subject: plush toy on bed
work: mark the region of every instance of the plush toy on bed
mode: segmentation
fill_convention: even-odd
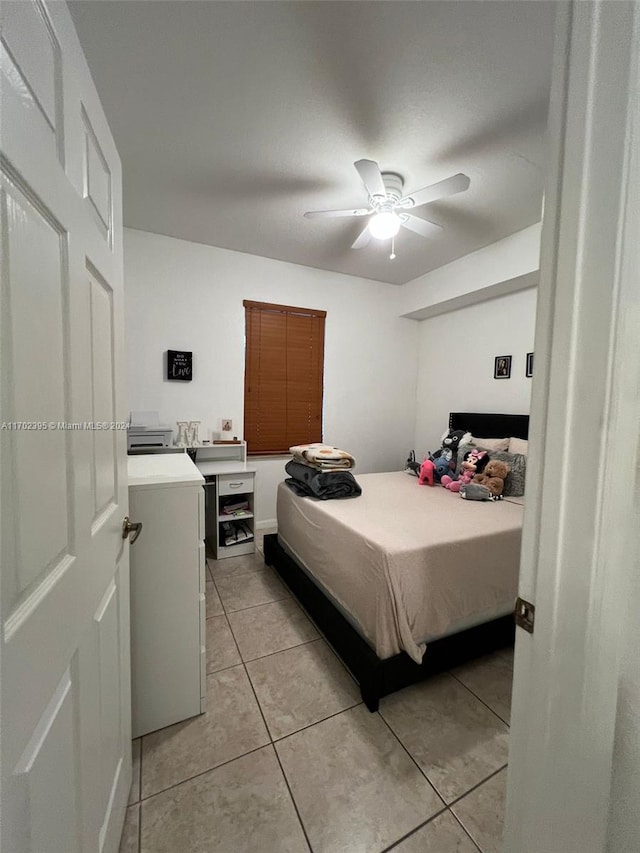
[[[405,464],[405,473],[418,477],[420,473],[420,463],[416,463],[415,451],[411,450]]]
[[[483,471],[476,473],[473,478],[473,482],[487,487],[493,495],[497,497],[503,494],[504,486],[504,482],[510,471],[510,467],[505,463],[500,460],[492,459],[484,466]]]
[[[456,468],[457,460],[458,445],[471,439],[471,434],[463,430],[447,430],[443,435],[441,441],[441,447],[436,451],[428,455],[428,459],[434,464],[434,477],[437,482],[440,482],[443,475],[447,475]]]
[[[459,494],[461,498],[476,501],[493,501],[504,500],[502,495],[497,496],[492,494],[491,490],[484,485],[473,481],[461,486]]]
[[[462,486],[471,482],[475,475],[484,470],[489,461],[489,457],[486,451],[481,451],[475,448],[466,453],[460,469],[458,478],[454,479],[448,475],[444,475],[441,479],[441,484],[447,489],[454,492],[459,492]]]
[[[436,466],[434,462],[427,457],[420,466],[419,471],[419,477],[418,481],[420,485],[427,484],[433,486]]]

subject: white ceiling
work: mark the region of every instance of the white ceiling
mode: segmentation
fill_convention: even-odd
[[[236,2],[72,0],[72,14],[123,162],[126,226],[319,268],[400,284],[539,221],[543,186],[543,143],[551,70],[554,4],[537,0],[445,2],[365,2]],[[304,220],[304,211],[366,205],[366,193],[352,164],[359,158],[377,159],[383,170],[401,172],[409,192],[462,171],[472,178],[469,191],[420,209],[419,213],[445,226],[436,238],[425,239],[403,229],[397,241],[397,260],[388,260],[388,244],[374,244],[360,251],[348,248],[364,225],[360,219]]]

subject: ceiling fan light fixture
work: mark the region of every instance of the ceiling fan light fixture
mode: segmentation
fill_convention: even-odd
[[[372,216],[369,222],[369,231],[374,238],[381,240],[389,239],[398,234],[401,224],[400,218],[393,211],[382,211]]]

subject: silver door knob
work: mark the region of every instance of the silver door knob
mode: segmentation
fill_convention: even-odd
[[[124,518],[122,528],[122,538],[125,539],[129,538],[131,545],[136,541],[140,534],[142,529],[142,522],[131,522],[128,516]]]

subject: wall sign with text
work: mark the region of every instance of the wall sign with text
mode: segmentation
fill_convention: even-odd
[[[192,352],[188,351],[183,351],[167,350],[167,380],[191,381],[193,377],[192,358]]]

